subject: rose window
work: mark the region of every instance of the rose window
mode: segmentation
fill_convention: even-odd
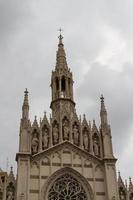
[[[66,175],[63,175],[57,179],[56,180],[53,184],[50,190],[49,191],[48,196],[48,200],[87,200],[87,196],[85,191],[82,186],[80,182],[79,182],[74,178],[70,175],[68,174],[64,174]]]

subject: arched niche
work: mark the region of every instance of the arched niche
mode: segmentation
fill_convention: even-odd
[[[71,200],[75,199],[88,200],[93,200],[93,194],[91,186],[89,184],[85,178],[78,172],[71,168],[67,167],[62,169],[61,169],[52,174],[51,178],[50,176],[49,178],[42,188],[41,195],[41,200],[50,200],[55,199],[59,200],[63,199],[67,200],[71,199]]]
[[[93,151],[95,156],[100,157],[100,139],[97,133],[95,132],[93,135],[92,139],[93,141]]]
[[[45,123],[42,128],[42,150],[44,150],[48,148],[49,146],[49,129],[47,125]]]
[[[63,140],[69,140],[70,130],[70,125],[69,121],[66,116],[65,116],[62,121],[62,130],[63,136]]]
[[[34,154],[38,153],[39,149],[39,134],[37,129],[33,129],[32,133],[31,146],[31,150],[32,154]]]

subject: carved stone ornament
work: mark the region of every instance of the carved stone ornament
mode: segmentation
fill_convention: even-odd
[[[130,196],[130,200],[133,200],[133,193],[131,193]]]
[[[48,200],[87,200],[87,195],[80,182],[79,182],[73,177],[69,174],[64,174],[56,180],[55,181],[52,186],[50,190],[49,191],[48,196]]]

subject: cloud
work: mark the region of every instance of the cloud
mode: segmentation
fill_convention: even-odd
[[[21,109],[23,98],[23,92],[26,86],[29,90],[31,120],[37,113],[38,119],[42,117],[45,109],[49,114],[50,110],[49,107],[51,98],[50,87],[51,70],[54,69],[58,38],[58,30],[61,25],[64,30],[64,40],[68,63],[73,72],[74,78],[75,98],[78,114],[86,113],[89,120],[90,119],[96,118],[98,124],[99,120],[100,94],[104,93],[110,123],[112,128],[113,142],[116,156],[120,159],[118,167],[122,172],[124,177],[128,176],[133,173],[130,167],[128,172],[123,170],[127,166],[124,161],[125,154],[131,161],[131,146],[129,145],[132,137],[132,123],[133,119],[131,110],[132,106],[133,92],[133,61],[132,57],[133,51],[133,41],[132,14],[133,4],[131,0],[123,1],[97,0],[91,1],[85,0],[84,3],[80,0],[78,2],[75,0],[71,1],[65,0],[54,1],[42,0],[37,1],[33,0],[22,1],[20,0],[1,0],[0,5],[0,79],[1,102],[0,107],[1,113],[0,117],[1,125],[1,134],[0,155],[4,154],[0,160],[0,165],[6,169],[6,158],[9,157],[10,164],[14,162],[15,154],[18,150],[19,125],[21,114]],[[132,160],[130,165],[133,165]]]

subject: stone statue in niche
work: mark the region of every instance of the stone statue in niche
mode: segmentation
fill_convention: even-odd
[[[42,140],[42,146],[43,150],[47,148],[48,148],[49,137],[48,130],[46,127],[43,131]]]
[[[73,140],[74,144],[79,145],[79,133],[78,126],[75,124],[73,127]]]
[[[99,143],[97,138],[95,137],[93,141],[93,148],[94,154],[95,156],[99,156]]]
[[[83,137],[83,141],[84,149],[88,151],[89,149],[89,140],[88,131],[86,130],[84,130]]]
[[[7,192],[7,200],[13,200],[14,199],[13,192],[11,189]]]
[[[67,120],[65,118],[63,125],[63,139],[65,140],[69,140],[69,125]]]
[[[58,125],[56,123],[53,128],[53,144],[57,144],[59,139],[59,132]]]
[[[37,136],[37,132],[35,132],[34,131],[33,136],[31,144],[32,152],[34,154],[38,152],[39,145],[39,141]]]
[[[125,200],[125,196],[123,191],[120,191],[120,200]]]

